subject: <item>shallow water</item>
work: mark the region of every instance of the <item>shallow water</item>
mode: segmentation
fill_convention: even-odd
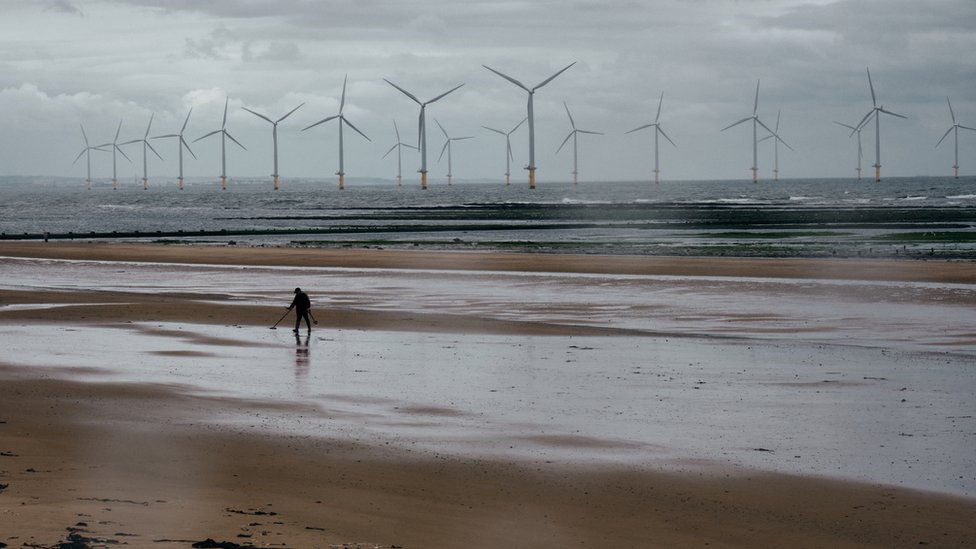
[[[164,384],[190,393],[229,398],[226,416],[212,420],[239,427],[396,445],[425,453],[483,455],[573,463],[613,462],[669,471],[732,463],[767,470],[857,479],[976,496],[976,425],[971,404],[976,393],[976,348],[970,335],[973,288],[961,285],[819,281],[341,269],[249,268],[1,259],[0,286],[9,289],[111,289],[191,292],[204,298],[219,292],[243,303],[284,304],[290,287],[323,288],[311,294],[321,317],[332,307],[384,310],[411,310],[648,330],[648,336],[625,337],[502,336],[321,329],[297,340],[285,329],[171,323],[43,328],[7,325],[0,327],[6,362],[40,368],[65,368],[69,377],[98,381]]]

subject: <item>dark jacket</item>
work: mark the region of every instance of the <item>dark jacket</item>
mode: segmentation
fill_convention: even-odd
[[[293,301],[289,307],[289,309],[296,308],[299,313],[310,310],[311,306],[310,300],[308,296],[305,292],[300,292],[295,295],[295,297]]]

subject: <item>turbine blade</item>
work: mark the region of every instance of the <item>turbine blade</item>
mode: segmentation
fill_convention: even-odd
[[[163,160],[163,158],[159,154],[152,146],[148,141],[145,141],[146,146],[161,160]]]
[[[445,143],[438,158],[438,162],[440,162],[445,152],[448,148],[450,144],[450,139],[448,139]]]
[[[877,106],[876,98],[874,89],[873,88],[873,83],[871,77],[869,68],[867,68],[867,75],[869,80],[869,84],[872,98],[872,102],[873,106]]]
[[[150,131],[151,125],[154,118],[154,113],[151,113],[151,116],[149,121],[147,125],[147,128],[144,135],[144,140],[148,138]]]
[[[531,91],[533,92],[547,84],[561,74],[567,70],[575,64],[575,61],[557,72],[539,84],[534,87]]]
[[[372,142],[366,135],[350,122],[341,115],[339,116],[341,123],[345,123],[366,139],[368,141]]]
[[[85,142],[86,148],[90,146],[87,137],[86,133],[84,129],[83,125],[80,125],[83,136]]]
[[[858,128],[840,122],[834,121],[834,123],[843,127],[847,128],[856,132]]]
[[[951,133],[955,126],[953,126],[948,129],[942,137],[937,143],[935,147],[938,147],[949,134]]]
[[[429,104],[434,102],[438,100],[455,91],[464,85],[463,83],[454,88],[426,102],[425,104]]]
[[[663,102],[663,97],[664,93],[662,92],[659,100],[659,104],[654,122],[657,123],[659,120],[661,109]]]
[[[136,140],[132,140],[120,143],[117,145],[121,145],[123,146],[141,142],[144,140],[138,139],[134,139]]]
[[[180,133],[181,136],[184,132],[193,109],[191,107],[186,117],[183,125],[179,133]]]
[[[771,134],[757,140],[759,141],[756,142],[763,142],[767,140],[772,139],[774,136]]]
[[[74,160],[72,163],[73,166],[88,150],[88,148],[84,148]]]
[[[304,105],[304,101],[303,103],[299,105],[293,109],[283,116],[278,119],[275,123],[279,123],[284,120]]]
[[[223,133],[235,143],[239,146],[246,151],[247,150],[245,146],[244,146],[234,138],[233,138],[229,132],[223,131]]]
[[[340,108],[339,113],[341,114],[343,110],[346,90],[347,76],[349,75],[345,75],[343,85],[340,103]]]
[[[753,119],[753,117],[747,117],[722,129],[722,130],[719,131],[724,131],[742,123],[746,122]]]
[[[625,132],[625,134],[633,133],[634,132],[651,127],[655,126],[657,124],[653,123],[649,123],[633,129],[629,131]]]
[[[250,109],[246,107],[242,107],[242,109],[256,116],[269,122],[270,123],[274,124],[276,123],[266,116]]]
[[[167,134],[165,135],[154,136],[149,139],[171,138],[176,137],[180,137],[179,134]]]
[[[180,140],[181,146],[185,147],[186,149],[191,155],[194,159],[198,159],[197,158],[193,152],[189,145],[182,136],[180,136]]]
[[[225,107],[223,115],[222,128],[222,129],[225,128],[227,119],[228,107],[229,101],[229,97],[225,97]]]
[[[601,132],[591,131],[585,130],[576,130],[580,133],[598,135],[605,135]]]
[[[216,134],[221,133],[222,130],[218,129],[204,135],[194,140],[193,142],[196,142]],[[126,143],[122,143],[123,145],[131,143],[137,142],[138,140],[134,141],[131,141]]]
[[[397,124],[395,119],[393,122],[394,123],[395,133],[396,135],[398,145],[399,144],[401,140]]]
[[[485,126],[482,126],[483,128],[494,132],[503,135],[507,135],[503,131]]]
[[[509,134],[514,133],[521,125],[525,123],[528,119],[529,118],[525,117],[511,130],[507,133]]]
[[[507,144],[507,149],[508,155],[511,161],[514,161],[514,157],[510,143],[509,141]]]
[[[952,121],[955,126],[956,122],[956,121],[953,110],[951,106],[951,103],[948,96],[947,97],[947,103],[949,108]]]
[[[517,80],[506,75],[486,65],[482,65],[483,67],[501,77],[507,80],[521,88],[527,92],[531,93],[533,91],[530,90],[523,84]]]
[[[962,125],[957,125],[959,128],[968,130],[972,131],[976,131],[976,128],[974,128]]]
[[[661,125],[656,125],[656,131],[660,132],[673,146],[678,147],[664,131],[660,126]]]
[[[331,120],[334,119],[339,118],[339,115],[334,115],[323,119],[308,126],[302,129],[302,131],[305,131],[311,128]]]
[[[422,105],[422,102],[409,92],[398,86],[392,82],[384,78],[384,82],[385,81],[392,86],[404,94],[417,103]]]
[[[777,133],[778,133],[779,129],[781,114],[781,110],[777,110],[777,117],[776,122],[774,128]]]
[[[463,136],[461,137],[451,138],[456,141],[461,140],[472,139],[475,137],[473,136]]]
[[[122,119],[120,119],[113,143],[117,142],[120,132],[122,124]]]
[[[791,146],[784,141],[777,133],[772,130],[761,121],[757,117],[756,122],[765,129],[777,140],[789,149],[793,150]]]
[[[753,116],[756,116],[758,108],[758,104],[759,90],[760,82],[758,79],[757,82],[755,97],[754,106]]]
[[[435,122],[442,132],[444,134],[445,138],[450,139],[450,136],[448,135],[446,131],[443,127],[435,117],[435,119],[434,117]]]
[[[881,112],[898,117],[905,119],[909,117],[896,113],[887,110],[882,107],[882,108],[877,109]]]
[[[131,160],[118,145],[115,145],[115,149],[124,157],[131,163],[132,162]]]
[[[566,103],[567,102],[564,102],[564,106],[568,116],[571,123],[572,128],[575,130],[576,128],[575,123]]]
[[[401,144],[399,142],[395,144],[380,158],[385,158],[394,150]]]
[[[860,123],[856,127],[855,131],[861,130],[874,114],[875,116],[876,112],[873,108],[872,110],[867,113],[862,119]]]
[[[564,140],[557,149],[556,152],[557,154],[568,141],[576,132],[575,133],[575,130],[569,133]]]

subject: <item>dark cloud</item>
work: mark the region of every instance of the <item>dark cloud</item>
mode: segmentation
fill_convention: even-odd
[[[68,0],[50,0],[47,4],[45,11],[49,11],[74,15],[82,16],[83,18],[84,14],[81,9]]]

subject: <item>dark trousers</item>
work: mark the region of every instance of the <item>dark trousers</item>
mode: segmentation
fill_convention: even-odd
[[[311,329],[311,323],[309,317],[309,311],[296,309],[296,318],[295,331],[297,332],[300,328],[302,319],[304,319],[306,326],[309,332]]]

